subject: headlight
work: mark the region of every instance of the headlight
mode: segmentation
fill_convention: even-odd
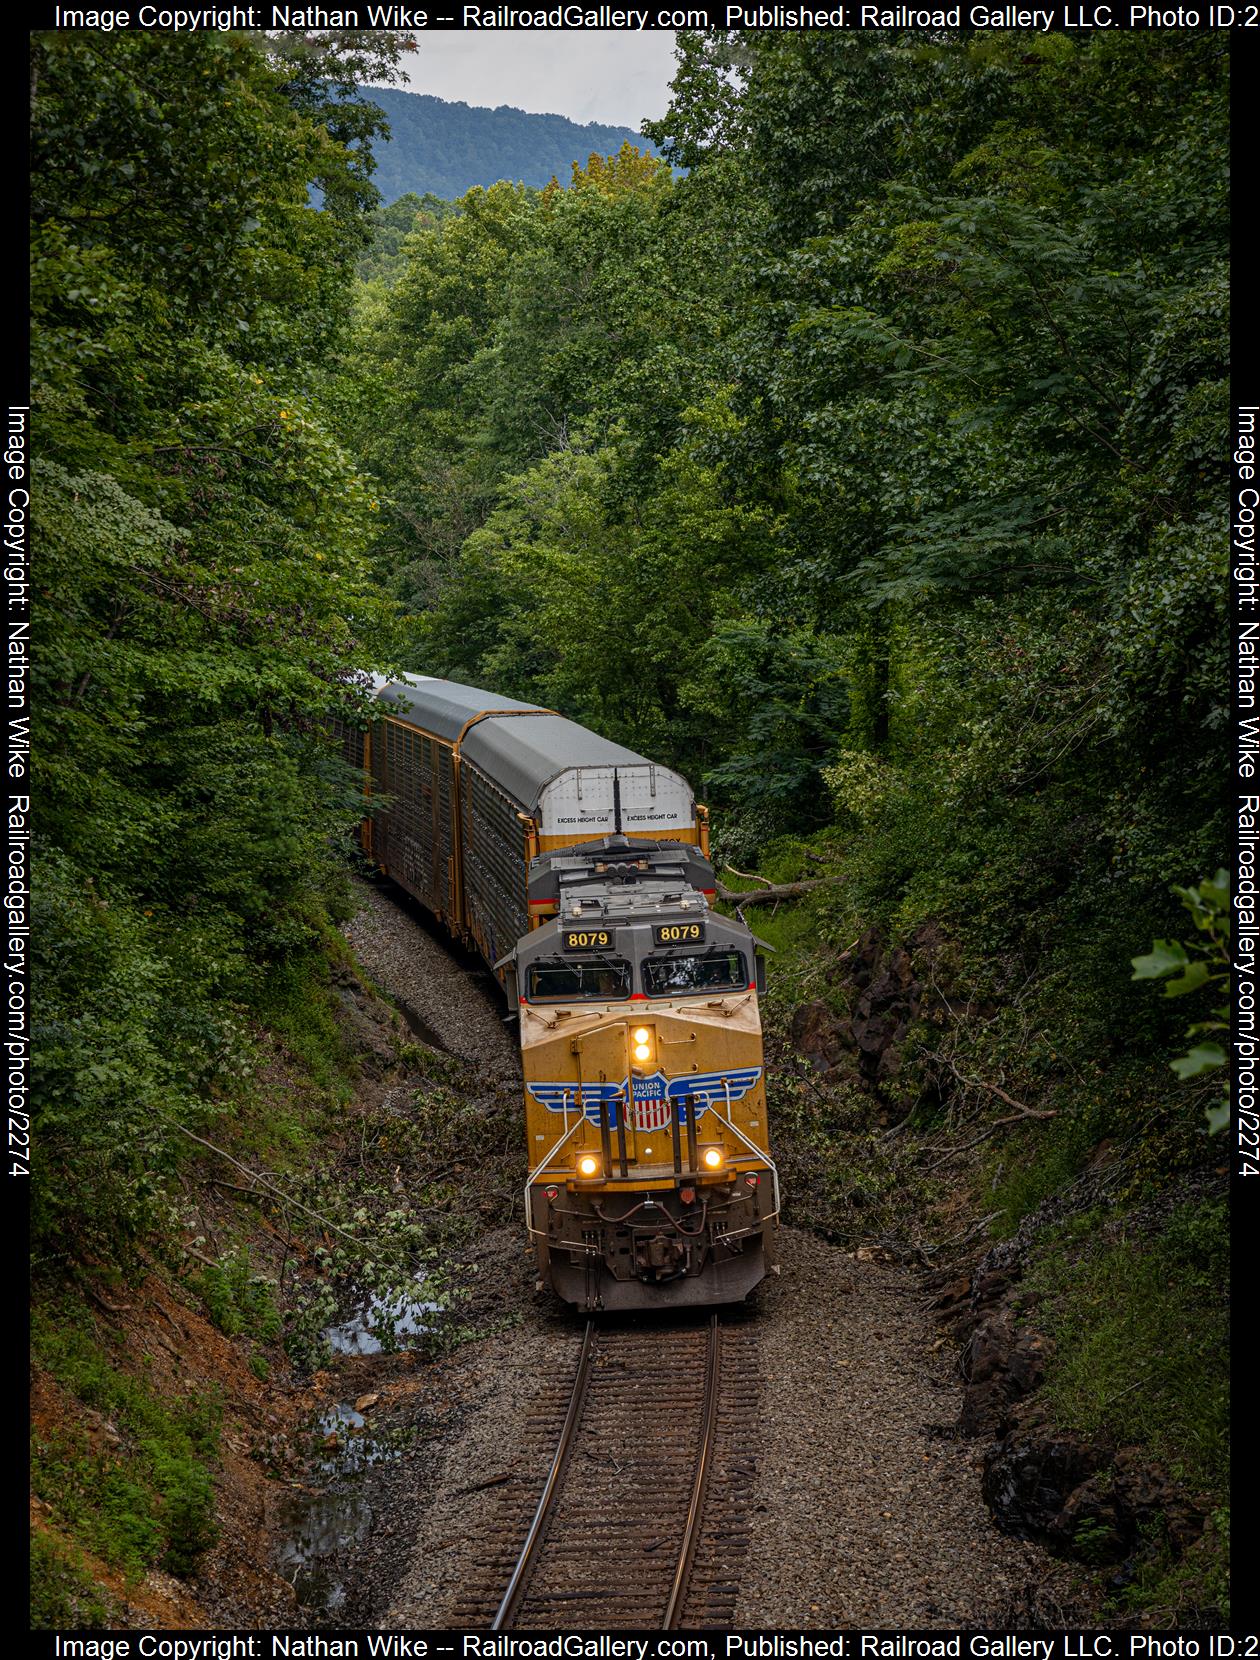
[[[587,1178],[595,1177],[600,1171],[600,1160],[594,1155],[586,1154],[578,1158],[577,1168],[580,1175]]]
[[[707,1169],[712,1170],[720,1169],[724,1163],[724,1155],[721,1149],[714,1147],[705,1148],[701,1156],[702,1162]]]
[[[649,1045],[645,1043],[637,1043],[634,1048],[634,1058],[640,1062],[645,1062],[649,1060],[651,1056],[651,1050]]]
[[[633,1031],[633,1040],[638,1045],[645,1045],[649,1043],[651,1034],[649,1029],[641,1026]]]

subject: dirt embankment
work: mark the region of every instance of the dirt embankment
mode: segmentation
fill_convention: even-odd
[[[388,1003],[348,964],[335,967],[330,991],[354,1099],[332,1105],[274,1039],[259,1033],[264,1055],[252,1117],[214,1132],[224,1151],[206,1150],[180,1174],[184,1235],[124,1288],[84,1279],[67,1305],[57,1291],[53,1341],[95,1369],[75,1392],[37,1359],[32,1375],[36,1486],[30,1521],[62,1576],[74,1564],[67,1603],[123,1627],[170,1629],[345,1624],[376,1618],[398,1552],[410,1545],[388,1522],[394,1492],[423,1486],[430,1453],[465,1396],[459,1358],[444,1356],[438,1331],[409,1328],[443,1320],[417,1291],[414,1310],[355,1284],[353,1242],[344,1231],[360,1204],[372,1219],[408,1202],[418,1215],[403,1242],[425,1271],[440,1252],[445,1270],[435,1297],[453,1302],[451,1321],[491,1328],[532,1291],[533,1275],[515,1234],[509,1270],[480,1236],[505,1216],[517,1190],[519,1063],[500,999],[403,906],[364,882],[361,910],[347,930],[371,980],[389,991]],[[116,1490],[145,1475],[145,1412],[178,1417],[194,1402],[218,1422],[210,1543],[183,1575],[111,1561],[106,1515]],[[270,1318],[246,1322],[221,1302],[223,1265],[247,1263],[238,1291],[261,1283]],[[313,1372],[291,1362],[276,1315],[309,1354],[319,1345],[321,1324],[335,1335],[333,1357]],[[399,1353],[384,1352],[372,1331],[381,1303],[399,1316]],[[87,1405],[104,1390],[143,1406],[139,1414]],[[279,1126],[306,1148],[299,1159],[267,1149]],[[69,1493],[39,1471],[73,1471]]]

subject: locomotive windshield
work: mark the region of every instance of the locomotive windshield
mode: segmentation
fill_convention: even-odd
[[[643,967],[645,989],[649,995],[688,995],[702,992],[742,990],[748,985],[747,967],[743,954],[737,950],[716,948],[706,952],[675,956],[653,956],[645,960]]]
[[[563,1000],[606,1000],[627,998],[630,993],[630,965],[624,959],[600,957],[596,959],[544,959],[530,965],[528,973],[528,997],[532,1001]]]

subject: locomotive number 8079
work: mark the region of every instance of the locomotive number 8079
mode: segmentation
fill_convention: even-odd
[[[376,863],[487,961],[519,1014],[528,1174],[524,1186],[525,1219],[544,1281],[583,1311],[731,1302],[745,1297],[773,1265],[779,1181],[769,1150],[759,1004],[764,988],[763,951],[744,923],[716,914],[706,812],[681,776],[550,711],[447,681],[410,675],[376,685],[374,717],[368,729],[338,725],[345,752],[382,804],[362,821],[361,843]]]

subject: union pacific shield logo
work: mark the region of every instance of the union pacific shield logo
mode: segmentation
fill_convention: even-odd
[[[761,1067],[748,1067],[726,1073],[688,1074],[668,1080],[661,1073],[633,1080],[634,1120],[636,1128],[659,1130],[669,1125],[671,1111],[677,1109],[690,1096],[698,1120],[711,1104],[722,1112],[749,1092],[762,1077]],[[600,1124],[601,1103],[606,1103],[610,1127],[616,1128],[618,1105],[627,1088],[628,1081],[592,1083],[525,1081],[525,1087],[538,1103],[557,1115],[581,1111],[592,1124]]]
[[[662,1131],[669,1125],[675,1103],[666,1096],[666,1078],[659,1072],[651,1077],[633,1079],[634,1119],[636,1129],[642,1131]]]

